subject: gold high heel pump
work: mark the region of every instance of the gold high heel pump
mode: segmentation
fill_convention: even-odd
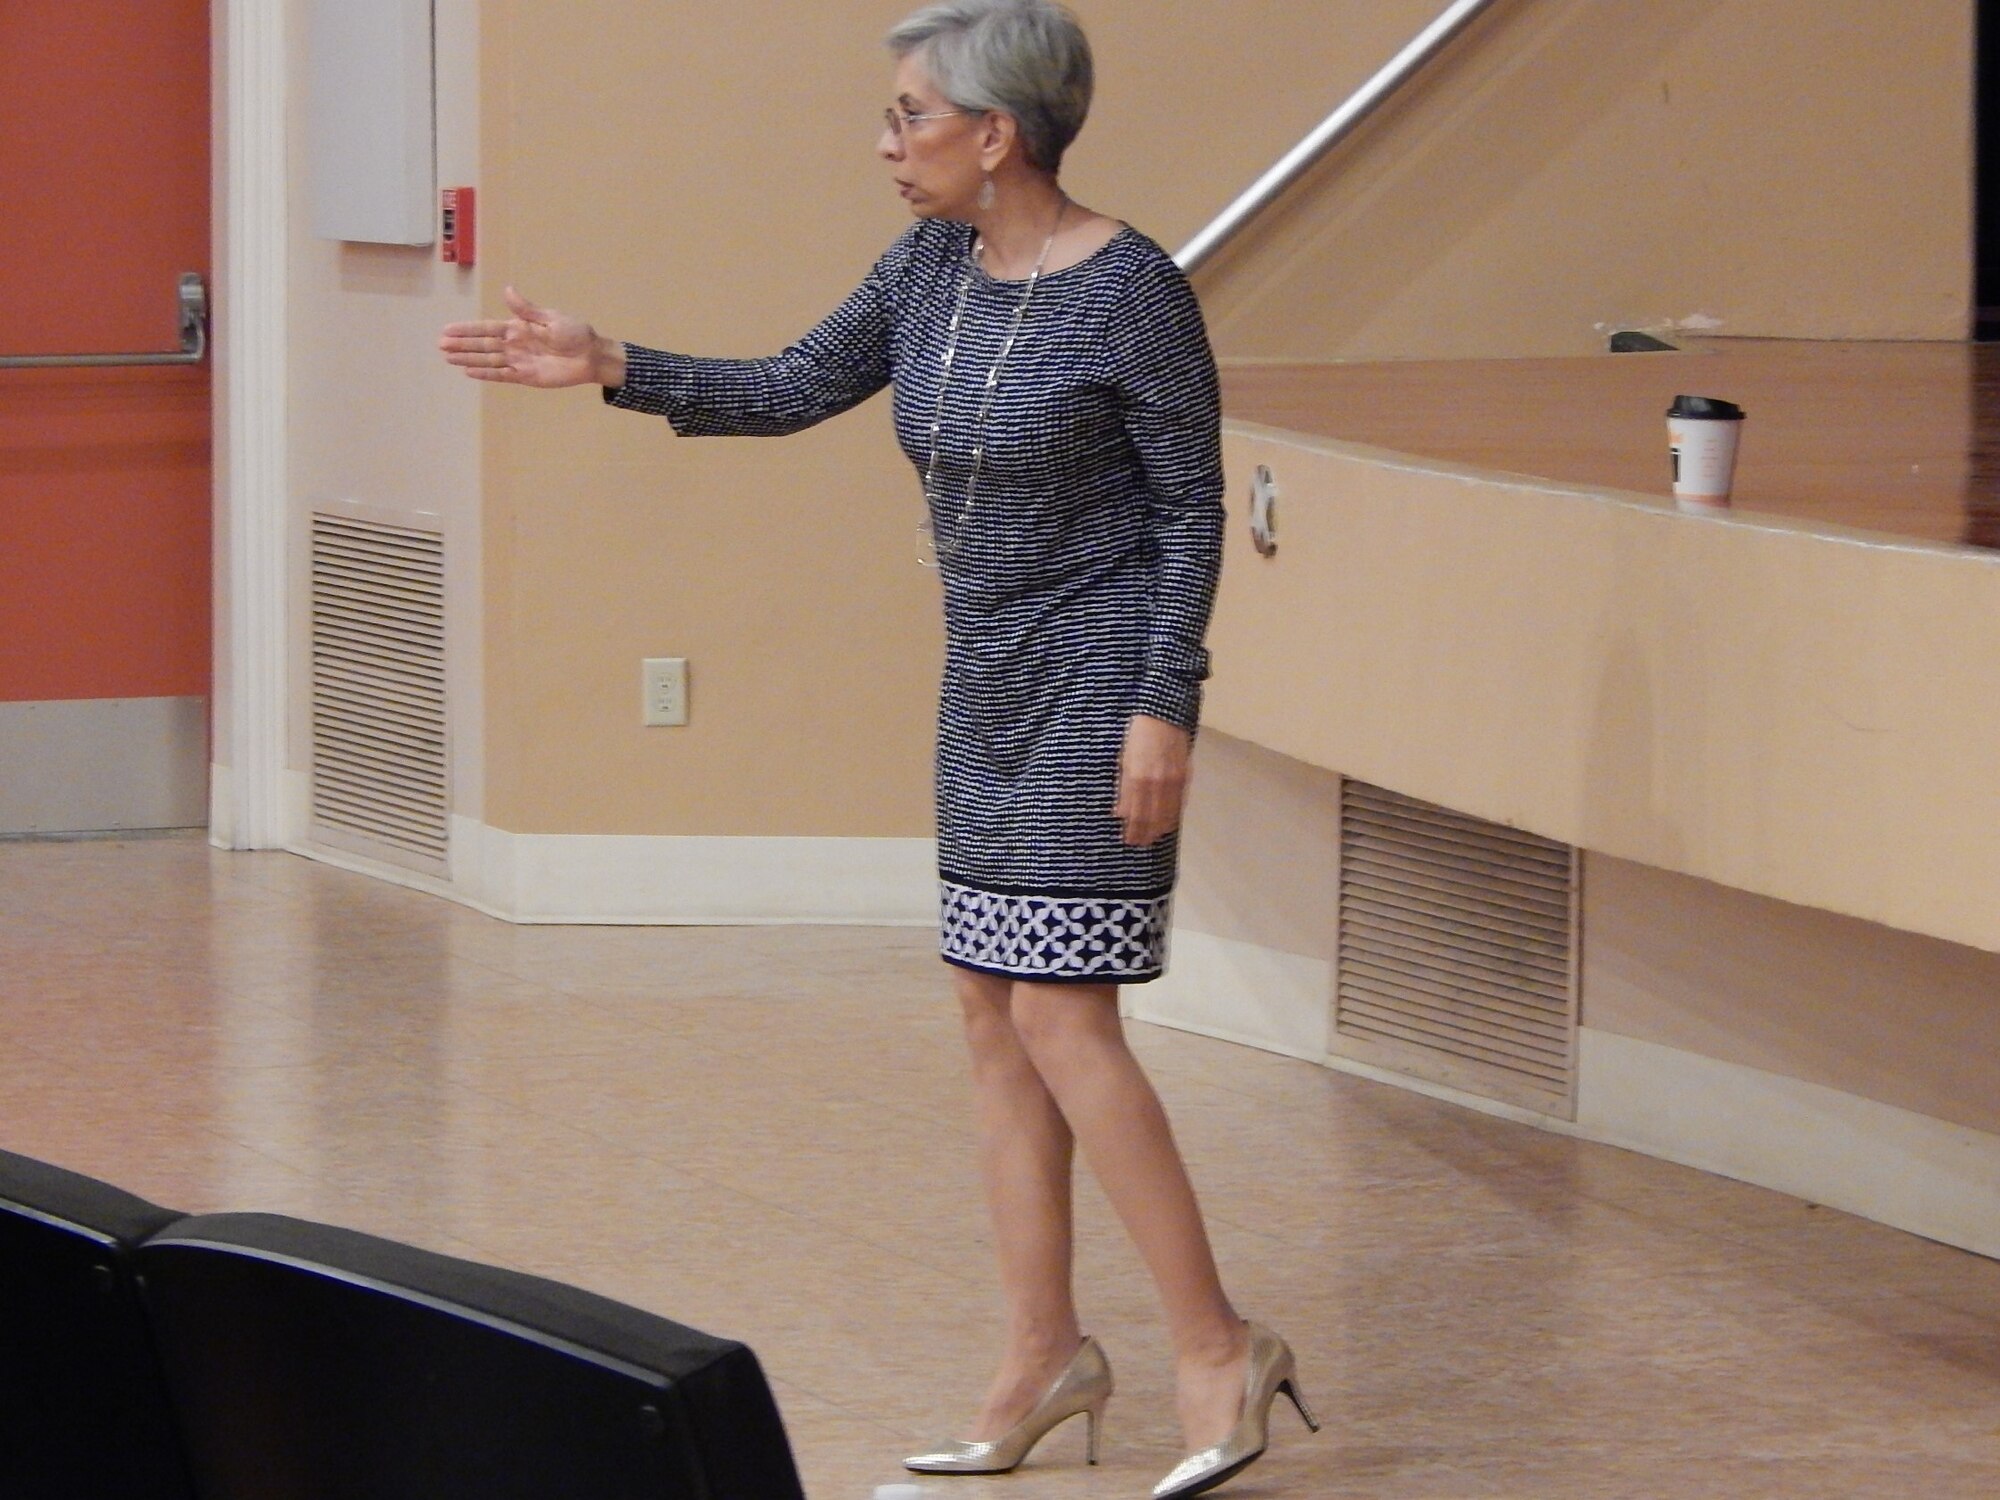
[[[1279,1336],[1258,1323],[1246,1322],[1250,1343],[1243,1410],[1235,1427],[1223,1442],[1189,1455],[1152,1490],[1153,1500],[1187,1500],[1227,1481],[1262,1455],[1268,1445],[1268,1415],[1278,1393],[1288,1396],[1310,1431],[1318,1432],[1320,1426],[1298,1391],[1293,1352]]]
[[[997,1439],[981,1442],[953,1441],[937,1452],[914,1455],[904,1460],[905,1468],[926,1474],[992,1474],[1008,1472],[1022,1463],[1043,1437],[1067,1419],[1083,1413],[1088,1418],[1087,1461],[1095,1466],[1099,1456],[1099,1433],[1104,1407],[1114,1390],[1110,1365],[1094,1338],[1086,1337],[1067,1367],[1016,1425]]]

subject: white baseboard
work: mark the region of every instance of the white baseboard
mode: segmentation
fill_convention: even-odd
[[[475,899],[519,922],[728,924],[815,923],[924,926],[937,922],[936,853],[932,840],[915,838],[703,837],[515,834],[464,819],[452,820],[453,879]]]
[[[2000,1137],[1817,1085],[1585,1027],[1579,1038],[1578,1134],[1798,1196],[1988,1256],[2000,1257]]]
[[[217,761],[208,766],[209,807],[208,812],[209,843],[223,850],[292,850],[308,819],[309,779],[304,772],[287,768],[278,772],[273,798],[275,805],[259,811],[244,808],[247,788],[236,767]]]
[[[683,925],[840,924],[926,927],[937,922],[936,856],[933,840],[904,838],[792,838],[518,834],[455,816],[450,825],[450,878],[425,875],[301,838],[291,848],[302,855],[456,901],[502,919],[524,924]]]
[[[1177,929],[1167,977],[1126,992],[1132,1017],[1289,1055],[1524,1124],[1635,1151],[1783,1192],[1985,1255],[2000,1257],[2000,1137],[1799,1080],[1585,1027],[1579,1031],[1577,1120],[1565,1121],[1329,1054],[1331,966],[1319,960]]]
[[[212,761],[209,767],[208,827],[210,844],[217,848],[227,850],[235,848],[238,827],[237,802],[233,770],[230,766]]]
[[[1159,981],[1126,989],[1126,1013],[1132,1017],[1319,1063],[1326,1059],[1330,1018],[1331,966],[1325,960],[1178,929],[1172,935],[1168,971]]]
[[[1331,1070],[1397,1087],[1477,1112],[1561,1134],[1576,1136],[1585,1135],[1572,1122],[1522,1106],[1473,1094],[1451,1085],[1402,1074],[1390,1069],[1330,1052],[1323,1062]]]

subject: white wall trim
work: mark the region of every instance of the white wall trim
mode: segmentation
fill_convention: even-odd
[[[1330,1054],[1331,966],[1321,960],[1176,929],[1168,975],[1153,984],[1126,990],[1128,1015],[1138,1019],[1319,1062],[1331,1068],[1534,1127],[1628,1149],[1782,1192],[1989,1256],[2000,1257],[2000,1136],[1802,1081],[1587,1027],[1579,1030],[1577,1118],[1574,1123]]]
[[[2000,1257],[2000,1136],[1805,1082],[1586,1027],[1580,1035],[1578,1130],[1589,1138],[1792,1194],[1989,1256]]]
[[[284,778],[287,750],[287,278],[288,227],[286,6],[259,0],[217,0],[211,17],[218,38],[217,192],[214,404],[215,408],[216,717],[227,763],[211,769],[211,841],[237,849],[283,847],[290,835]]]
[[[442,896],[496,917],[519,923],[666,925],[843,924],[930,927],[938,920],[934,841],[914,838],[709,837],[517,834],[454,816],[450,834],[451,878],[424,875],[301,838],[293,844],[294,853]]]
[[[1572,1122],[1521,1106],[1473,1094],[1447,1084],[1417,1078],[1356,1059],[1330,1053],[1323,1061],[1330,1070],[1394,1086],[1480,1113],[1570,1136],[1585,1136]]]
[[[531,835],[506,832],[468,819],[454,818],[451,836],[454,881],[474,898],[520,922],[821,923],[934,925],[937,903],[935,844],[925,839],[774,837],[680,837],[624,835]]]

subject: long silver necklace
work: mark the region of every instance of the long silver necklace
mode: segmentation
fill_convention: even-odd
[[[992,402],[1070,202],[1065,196],[1012,318],[1008,333],[986,379],[974,429],[974,443],[966,496],[947,538],[938,534],[933,518],[945,508],[935,484],[942,421],[968,294],[984,244],[979,240],[968,254],[949,325],[936,406],[929,432],[930,450],[923,477],[924,515],[920,525],[919,564],[933,569],[959,555],[966,527],[974,511],[986,445],[986,425]]]

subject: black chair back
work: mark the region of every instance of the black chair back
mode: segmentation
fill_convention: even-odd
[[[19,1500],[190,1500],[193,1495],[159,1360],[135,1283],[133,1256],[137,1244],[182,1217],[109,1185],[30,1158],[0,1151],[0,1495]]]
[[[751,1350],[562,1284],[434,1254],[338,1228],[257,1213],[185,1219],[141,1248],[139,1263],[202,1500],[748,1500],[803,1500],[776,1405]]]

